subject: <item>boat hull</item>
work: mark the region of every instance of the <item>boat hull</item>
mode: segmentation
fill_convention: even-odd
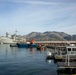
[[[37,45],[35,44],[18,44],[18,47],[21,48],[37,48]]]

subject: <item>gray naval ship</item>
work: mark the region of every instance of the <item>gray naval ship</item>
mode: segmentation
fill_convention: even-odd
[[[17,32],[16,30],[15,34],[11,35],[7,32],[6,31],[6,36],[0,36],[0,44],[14,44],[20,42],[26,41],[26,39],[20,38],[17,37]]]

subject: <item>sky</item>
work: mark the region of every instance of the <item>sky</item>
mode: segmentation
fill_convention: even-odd
[[[15,33],[16,29],[18,31],[17,34],[21,35],[25,35],[31,32],[40,32],[51,31],[64,32],[72,35],[75,34],[76,34],[76,0],[0,0],[0,36],[6,35],[4,34],[7,32],[9,32],[11,34]]]

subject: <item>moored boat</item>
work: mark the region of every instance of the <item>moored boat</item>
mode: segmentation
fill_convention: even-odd
[[[29,44],[25,43],[21,43],[17,45],[19,46],[17,47],[22,48],[36,48],[37,46],[37,44]]]
[[[37,48],[37,50],[46,50],[46,46],[42,45],[38,45]]]
[[[33,38],[30,42],[22,43],[17,44],[19,48],[37,48],[37,44],[34,43],[34,39]]]
[[[15,33],[13,37],[12,38],[12,34],[11,36],[8,32],[6,32],[6,36],[0,36],[0,44],[12,44],[16,43],[16,38],[15,40],[16,36]]]
[[[66,47],[65,54],[64,55],[60,54],[61,55],[55,55],[54,58],[55,56],[55,61],[63,61],[61,62],[66,61],[67,61],[69,57],[69,61],[76,61],[76,46],[72,44],[71,44],[67,46]]]
[[[10,47],[18,47],[17,43],[12,43],[14,44],[10,44]]]
[[[46,54],[47,58],[45,59],[53,59],[54,58],[53,54],[49,51],[47,51],[47,56]]]

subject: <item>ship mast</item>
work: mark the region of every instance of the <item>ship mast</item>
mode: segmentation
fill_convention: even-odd
[[[9,33],[7,31],[6,33],[6,37],[9,37]]]

